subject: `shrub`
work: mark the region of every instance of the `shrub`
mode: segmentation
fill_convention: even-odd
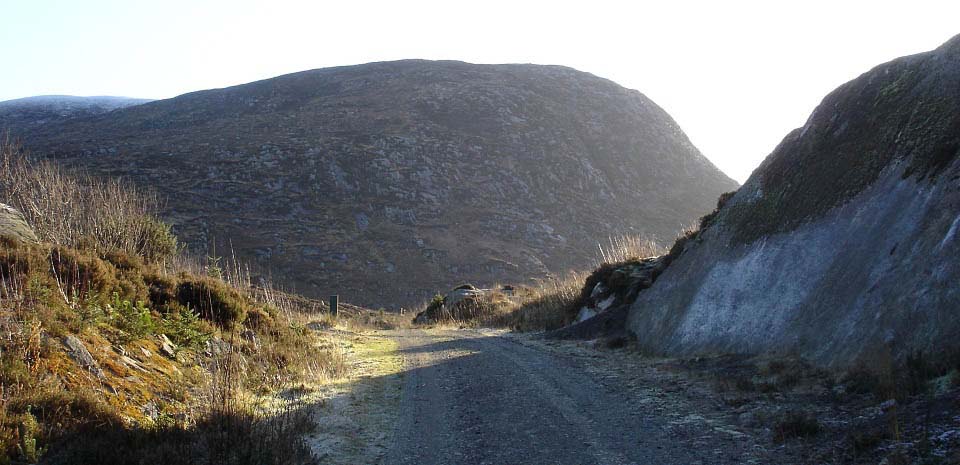
[[[160,261],[174,256],[178,251],[178,242],[169,225],[150,215],[145,215],[140,218],[141,225],[140,228],[140,237],[137,243],[137,248],[142,256],[153,261]]]
[[[792,411],[785,414],[781,420],[776,423],[773,430],[773,438],[775,442],[780,443],[792,438],[806,438],[818,435],[822,428],[818,420],[810,414],[803,412]]]
[[[13,207],[22,213],[41,241],[58,245],[104,252],[118,250],[153,261],[165,259],[177,252],[177,243],[168,226],[156,217],[159,202],[156,196],[142,192],[132,185],[118,180],[103,180],[81,173],[69,173],[57,165],[34,159],[9,141],[0,141],[0,201]]]
[[[521,293],[520,300],[513,311],[500,318],[495,322],[499,325],[506,326],[518,331],[541,331],[558,329],[571,323],[575,315],[581,292],[581,286],[585,279],[582,274],[571,273],[564,279],[555,279],[547,281],[540,281],[537,286],[525,290]]]
[[[111,265],[97,258],[66,247],[55,247],[50,251],[49,258],[53,277],[56,281],[60,292],[66,298],[82,296],[92,293],[111,292],[118,287],[115,270]]]
[[[443,306],[445,299],[444,295],[438,293],[434,295],[427,307],[426,310],[430,311],[431,310],[437,310]]]
[[[264,329],[272,327],[274,324],[274,320],[269,310],[265,307],[255,307],[248,310],[244,324],[252,329]]]
[[[188,309],[177,305],[176,309],[172,310],[162,317],[158,330],[166,335],[175,343],[180,346],[197,348],[202,346],[212,335],[213,329],[199,318],[199,315]]]
[[[177,299],[180,305],[198,312],[200,317],[224,328],[229,328],[244,321],[248,311],[248,307],[243,298],[236,290],[230,287],[226,283],[207,277],[198,277],[187,275],[181,275],[181,281],[177,287]]]
[[[111,296],[116,293],[124,300],[147,302],[149,298],[147,287],[142,277],[143,266],[139,259],[121,254],[113,254],[109,256],[119,264],[119,268],[110,261],[102,259],[95,254],[65,247],[54,247],[49,254],[50,273],[56,282],[56,287],[66,301],[108,304],[112,303]]]
[[[143,302],[138,301],[132,304],[129,300],[123,300],[114,292],[112,301],[108,308],[108,312],[111,324],[118,329],[124,331],[127,335],[126,340],[133,340],[142,338],[154,332],[156,328],[149,309],[144,306]]]
[[[142,275],[143,282],[146,286],[149,299],[155,308],[162,309],[169,304],[177,302],[177,295],[178,281],[172,276],[167,275],[154,271],[148,271]]]

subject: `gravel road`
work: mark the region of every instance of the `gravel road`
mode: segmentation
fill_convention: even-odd
[[[405,367],[397,433],[385,463],[392,464],[646,464],[739,463],[738,457],[730,454],[730,438],[713,438],[717,433],[709,429],[688,431],[679,436],[667,417],[626,389],[621,389],[615,379],[601,379],[584,368],[584,361],[490,332],[469,330],[414,330],[387,331],[386,336],[395,339],[404,358]]]

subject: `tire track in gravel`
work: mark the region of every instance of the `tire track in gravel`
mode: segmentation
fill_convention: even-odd
[[[504,337],[473,330],[425,330],[413,329],[384,333],[396,341],[406,361],[397,432],[387,459],[388,464],[496,464],[517,463],[548,464],[655,464],[736,463],[736,459],[716,455],[713,448],[695,447],[673,433],[667,417],[650,409],[615,384],[597,379],[576,360]],[[710,441],[712,431],[695,432],[699,442]]]

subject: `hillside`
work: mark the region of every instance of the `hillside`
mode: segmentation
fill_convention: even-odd
[[[960,44],[960,35],[933,51],[903,58],[878,66],[829,94],[800,129],[791,132],[742,187],[692,239],[651,288],[641,293],[631,308],[628,325],[643,346],[659,351],[675,353],[730,352],[797,352],[821,364],[845,366],[855,362],[872,362],[891,355],[901,358],[918,350],[936,357],[949,356],[960,333],[958,280],[960,273],[958,229],[960,213]]]
[[[0,131],[8,131],[12,134],[18,134],[45,124],[61,122],[66,120],[103,114],[117,109],[145,103],[152,100],[110,96],[82,97],[59,95],[45,95],[4,101],[0,102]]]
[[[33,152],[106,175],[127,177],[169,199],[164,217],[172,222],[179,237],[196,250],[235,251],[240,258],[252,260],[298,291],[315,296],[336,292],[361,305],[410,306],[426,299],[436,290],[467,280],[480,284],[523,280],[586,265],[595,258],[598,239],[625,233],[645,234],[666,241],[714,205],[717,195],[737,187],[695,148],[668,114],[640,93],[592,75],[564,67],[525,65],[476,65],[458,62],[400,61],[307,71],[229,88],[197,92],[97,115],[27,128],[17,134]]]
[[[89,464],[303,463],[310,449],[298,436],[302,426],[311,424],[290,396],[281,397],[292,386],[321,390],[352,377],[340,338],[325,329],[339,325],[388,324],[387,316],[345,305],[339,318],[321,314],[323,303],[275,291],[268,286],[253,286],[239,266],[179,254],[169,228],[157,219],[150,198],[129,185],[110,180],[71,176],[56,165],[29,159],[8,143],[0,141],[0,335],[0,463]]]

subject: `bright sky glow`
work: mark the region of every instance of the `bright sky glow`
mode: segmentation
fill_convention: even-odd
[[[960,31],[960,1],[819,1],[784,2],[690,1],[632,2],[590,1],[396,1],[345,0],[325,1],[172,0],[151,2],[132,0],[0,0],[0,53],[5,67],[0,76],[0,100],[43,94],[96,95],[165,98],[196,90],[223,87],[313,68],[406,58],[455,59],[478,63],[516,62],[566,65],[607,78],[645,93],[673,116],[702,152],[730,176],[742,182],[788,131],[803,124],[809,113],[830,90],[876,65],[896,57],[932,49]]]

